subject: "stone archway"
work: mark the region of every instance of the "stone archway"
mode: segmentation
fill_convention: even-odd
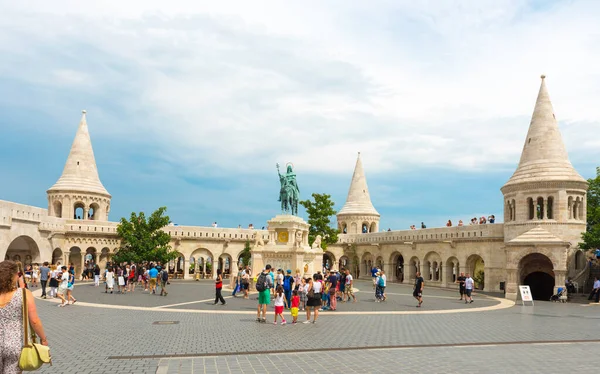
[[[343,269],[347,269],[352,271],[351,267],[350,269],[351,264],[350,260],[347,256],[343,255],[345,256],[340,257],[338,264],[338,270],[340,271]]]
[[[15,238],[9,245],[6,254],[5,258],[15,261],[19,261],[23,263],[23,265],[30,265],[34,263],[41,263],[41,259],[40,254],[39,247],[35,241],[35,240],[28,236],[23,235]]]
[[[383,270],[385,271],[384,266],[385,265],[383,259],[383,257],[379,256],[378,256],[375,262],[375,266],[376,265],[378,269]]]
[[[195,270],[199,273],[201,278],[205,278],[209,277],[212,272],[212,264],[213,254],[207,249],[203,248],[199,248],[192,252],[191,256],[194,260]]]
[[[424,259],[422,269],[423,267],[423,272],[422,276],[427,283],[428,279],[431,282],[440,282],[441,280],[442,273],[440,264],[442,263],[440,255],[437,252],[434,251],[427,253]]]
[[[69,260],[68,267],[73,266],[74,266],[76,276],[82,274],[83,258],[80,247],[71,247],[69,251]]]
[[[324,252],[323,255],[323,260],[322,267],[328,270],[330,270],[335,267],[336,266],[334,266],[336,262],[335,257],[331,252]]]
[[[232,260],[232,256],[228,254],[223,254],[219,257],[218,262],[218,269],[222,270],[223,278],[229,277],[228,276],[233,273],[232,272],[232,266],[233,268]]]
[[[456,283],[458,277],[460,273],[460,263],[456,257],[452,256],[447,259],[446,264],[445,277],[446,285],[452,284],[458,287]]]
[[[360,272],[366,276],[370,276],[372,267],[373,265],[373,259],[372,255],[368,252],[367,252],[363,254],[361,261],[361,268]]]
[[[63,252],[60,248],[56,248],[55,250],[54,248],[52,255],[52,259],[51,263],[54,265],[55,265],[59,266],[63,264]]]
[[[390,257],[390,271],[388,277],[392,280],[399,282],[404,282],[404,260],[403,255],[399,252],[393,252]]]
[[[175,252],[179,255],[178,256],[177,258],[168,262],[167,266],[169,274],[171,274],[175,276],[176,277],[183,277],[185,264],[185,259],[184,255],[179,252]]]
[[[100,254],[98,263],[101,268],[105,268],[106,267],[108,262],[110,262],[110,249],[107,247],[102,248],[102,249]]]
[[[467,272],[472,277],[475,282],[475,287],[482,290],[485,289],[485,263],[483,259],[479,254],[473,254],[468,257],[466,262],[467,268],[466,274]]]
[[[554,266],[551,260],[546,255],[539,253],[531,253],[520,260],[519,265],[519,284],[525,285],[529,285],[534,300],[549,300],[554,293],[555,279]]]

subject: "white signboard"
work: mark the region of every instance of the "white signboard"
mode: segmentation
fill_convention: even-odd
[[[522,301],[522,306],[527,301],[532,303],[533,306],[534,304],[531,292],[530,287],[526,285],[520,285],[519,288]]]

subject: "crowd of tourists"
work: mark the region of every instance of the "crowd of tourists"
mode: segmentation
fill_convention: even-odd
[[[94,272],[94,286],[100,286],[101,279],[104,282],[105,292],[113,294],[116,287],[116,294],[123,294],[135,292],[137,286],[141,288],[146,292],[152,295],[156,295],[160,286],[160,291],[159,296],[168,296],[167,286],[170,285],[170,276],[167,267],[163,267],[160,262],[145,262],[138,264],[130,263],[112,264],[109,262],[101,275],[100,268],[96,265]]]

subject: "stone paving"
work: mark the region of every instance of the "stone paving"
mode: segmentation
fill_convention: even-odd
[[[564,372],[567,368],[588,369],[600,345],[600,307],[542,302],[536,302],[535,306],[520,306],[476,313],[443,313],[442,306],[446,302],[446,309],[467,310],[486,298],[480,295],[473,305],[458,304],[456,292],[429,289],[431,303],[440,304],[429,314],[419,314],[413,304],[416,314],[392,314],[370,315],[360,313],[387,307],[386,303],[369,302],[366,290],[359,303],[343,305],[354,309],[355,314],[321,313],[317,324],[285,326],[255,323],[255,300],[228,299],[228,306],[214,306],[203,303],[189,304],[203,309],[198,313],[170,308],[156,308],[157,303],[163,306],[191,301],[189,297],[171,297],[177,288],[186,293],[197,292],[197,299],[204,300],[214,295],[211,285],[205,286],[200,282],[173,282],[169,296],[100,294],[98,289],[80,283],[74,295],[82,302],[110,296],[124,305],[130,296],[137,309],[108,309],[76,304],[62,309],[49,300],[37,300],[38,309],[48,335],[54,359],[54,366],[45,368],[41,372],[80,373],[215,373],[304,372],[324,372],[323,364],[329,370],[357,373],[402,371],[455,372],[471,369],[480,372]],[[395,285],[388,288],[399,306],[412,303],[407,286]],[[234,302],[246,303],[242,311],[220,309],[234,306]],[[567,342],[560,345],[538,345],[531,342]],[[356,284],[359,289],[368,289],[368,283]],[[499,304],[493,299],[485,300],[493,306]],[[160,321],[177,323],[173,324],[153,324]],[[267,319],[272,322],[272,308]],[[554,356],[556,363],[547,364]]]

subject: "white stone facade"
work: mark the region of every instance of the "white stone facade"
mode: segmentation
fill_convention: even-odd
[[[507,298],[517,298],[517,285],[525,283],[546,291],[563,285],[566,276],[583,277],[585,259],[578,245],[586,224],[586,199],[587,183],[572,166],[561,138],[543,78],[518,169],[502,189],[504,197],[504,223],[466,226],[378,232],[380,216],[371,201],[360,156],[357,160],[346,203],[337,215],[340,238],[337,244],[329,246],[327,252],[314,251],[307,243],[307,229],[300,221],[277,224],[277,217],[269,223],[269,230],[236,229],[186,226],[170,226],[165,228],[172,236],[172,247],[182,256],[170,266],[187,279],[192,266],[206,277],[208,264],[234,272],[246,241],[255,242],[253,258],[260,268],[265,260],[289,263],[290,267],[299,267],[310,258],[317,264],[321,259],[334,268],[349,267],[355,276],[370,277],[369,269],[375,264],[387,272],[389,281],[413,283],[416,271],[421,271],[427,286],[456,287],[455,278],[461,272],[484,272],[483,286],[486,291],[500,291],[503,282]],[[118,248],[117,223],[108,221],[111,196],[100,182],[84,112],[62,175],[56,184],[48,190],[48,210],[0,200],[0,258],[18,259],[26,263],[49,261],[63,264],[72,262],[80,272],[86,254],[91,254],[102,266]],[[294,246],[297,232],[300,258],[278,253],[277,241],[281,230],[287,230],[289,246]],[[309,272],[318,270],[311,265]]]

